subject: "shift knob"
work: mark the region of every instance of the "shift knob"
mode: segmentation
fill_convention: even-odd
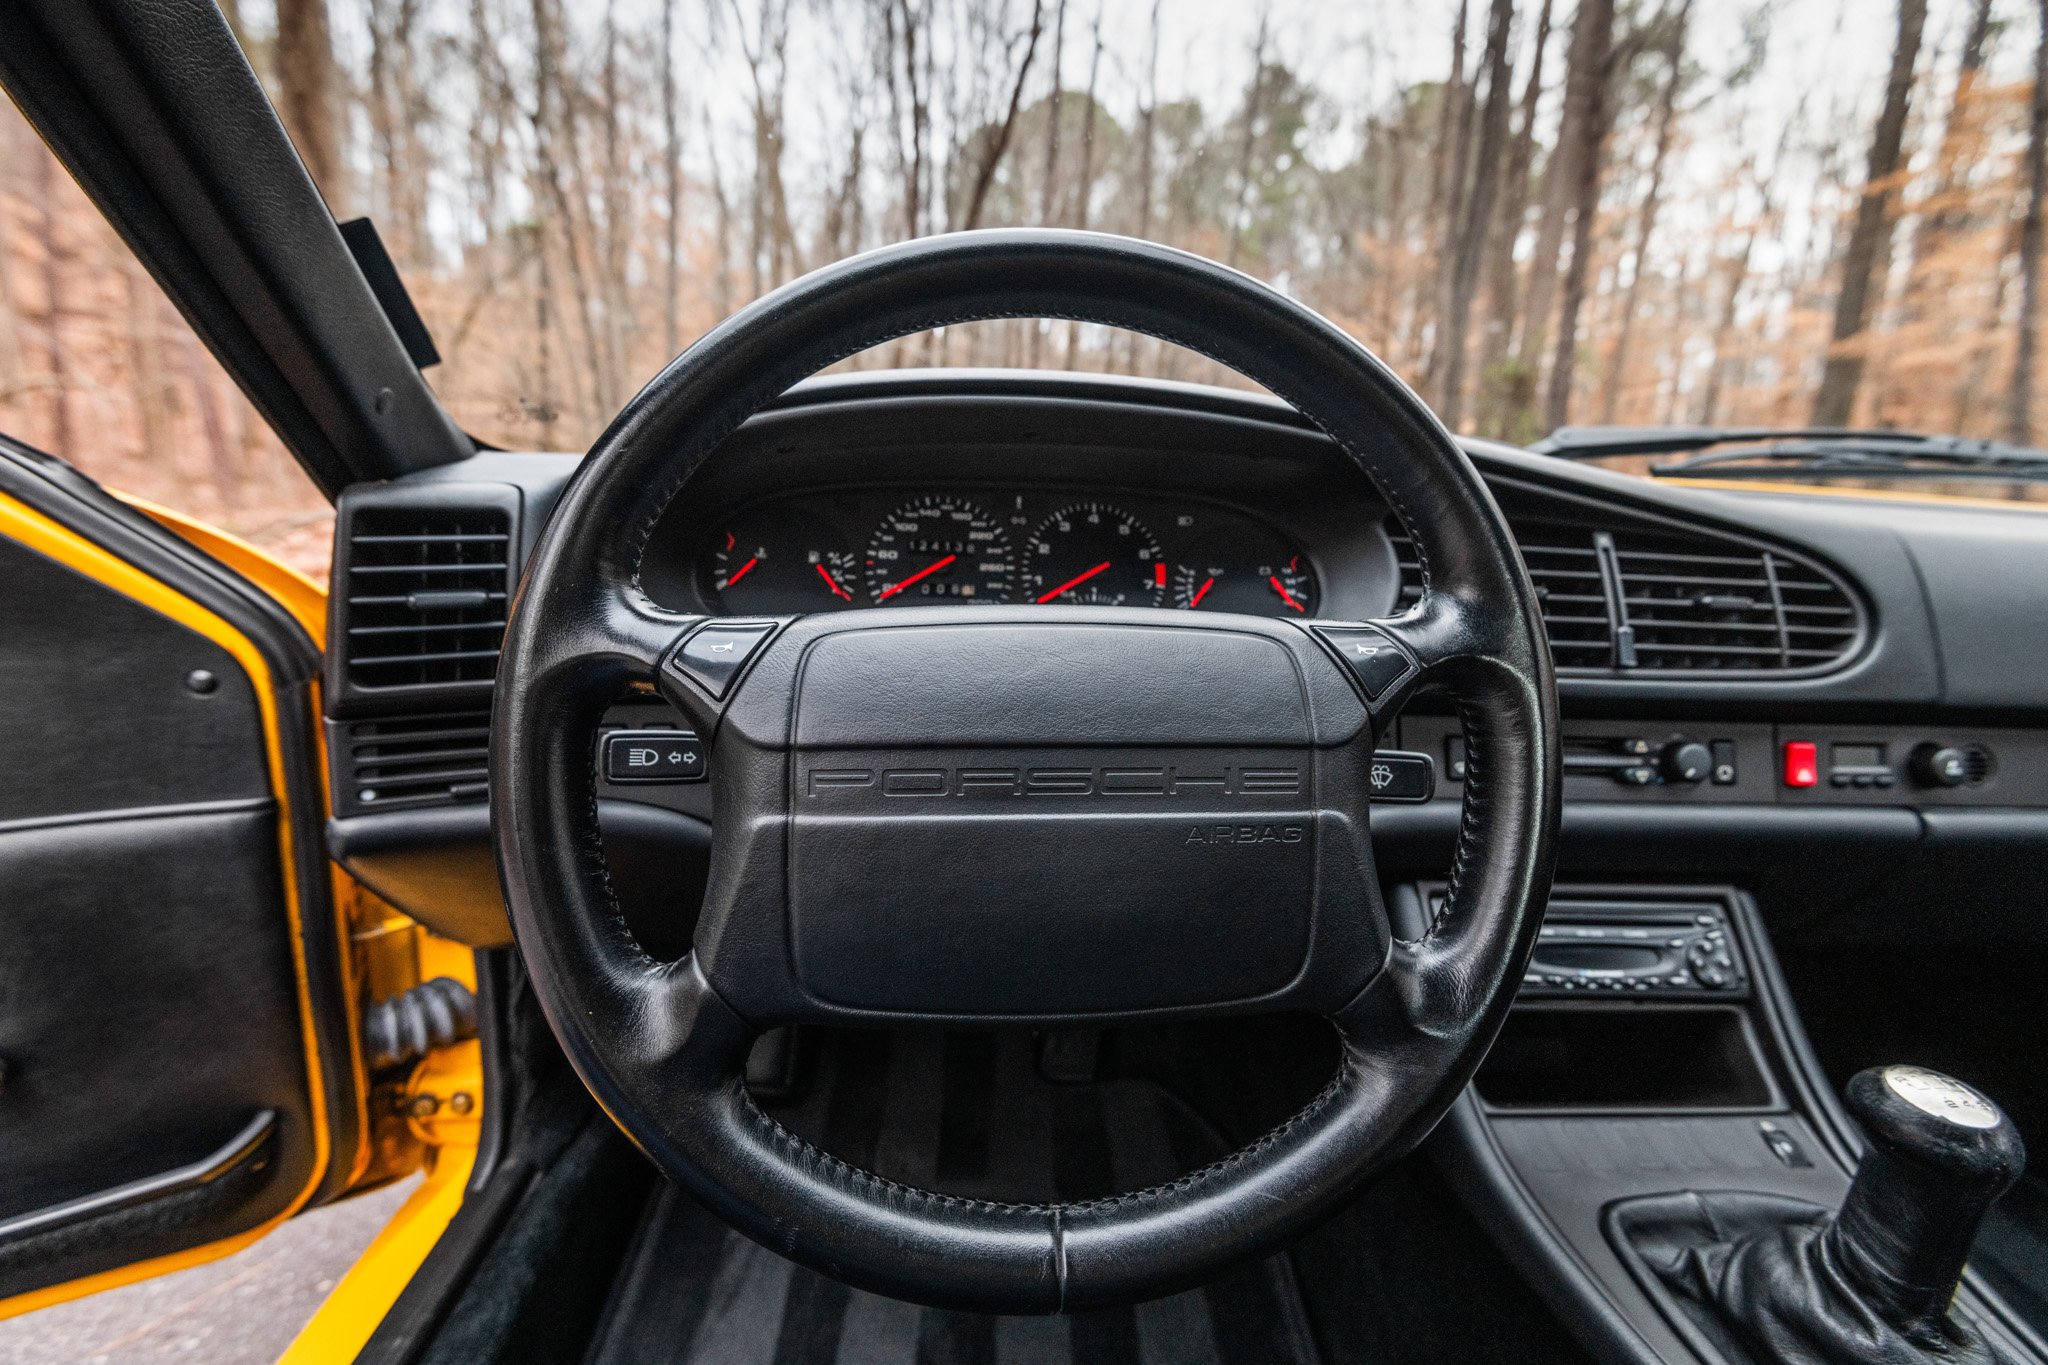
[[[2008,1117],[1982,1093],[1951,1078],[1917,1066],[1897,1065],[1865,1070],[1850,1080],[1844,1098],[1872,1141],[1827,1237],[1834,1259],[1878,1314],[1912,1342],[1935,1349],[1942,1342],[1942,1325],[1985,1210],[2018,1178],[2025,1164],[2024,1145]]]

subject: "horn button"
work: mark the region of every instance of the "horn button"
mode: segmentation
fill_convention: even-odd
[[[820,632],[795,653],[788,678],[787,903],[792,964],[800,989],[817,1004],[850,1012],[1007,1019],[1088,1018],[1347,998],[1385,961],[1386,933],[1366,837],[1362,771],[1373,747],[1363,706],[1307,635],[1286,625],[1192,626],[1108,622],[893,625]]]

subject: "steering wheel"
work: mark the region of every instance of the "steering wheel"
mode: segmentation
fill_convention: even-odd
[[[1139,1300],[1192,1284],[1302,1231],[1426,1135],[1470,1078],[1501,1024],[1529,957],[1549,884],[1559,811],[1558,703],[1537,601],[1507,527],[1474,468],[1419,399],[1357,342],[1321,317],[1243,274],[1155,243],[1067,231],[1016,229],[921,239],[838,262],[763,297],[691,346],[627,405],[580,466],[538,542],[513,609],[497,678],[490,779],[495,845],[516,941],[547,1019],[585,1085],[659,1168],[730,1223],[775,1251],[859,1287],[934,1305],[997,1312],[1055,1312]],[[1426,591],[1404,615],[1344,626],[1144,609],[1011,606],[856,610],[799,619],[708,619],[663,611],[640,590],[637,569],[654,521],[727,435],[794,382],[858,351],[926,328],[1008,317],[1073,319],[1147,333],[1208,355],[1292,402],[1369,475],[1414,538]],[[816,1149],[757,1108],[741,1080],[749,1045],[765,1028],[796,1022],[895,1027],[1084,1026],[1305,1010],[1332,1020],[1341,1041],[1338,1071],[1307,1107],[1245,1148],[1166,1185],[1098,1200],[1048,1205],[970,1200],[901,1186]],[[594,740],[602,712],[630,681],[651,682],[707,736],[715,779],[713,867],[690,955],[655,961],[632,938],[606,879],[595,803]],[[1373,749],[1403,700],[1426,683],[1454,698],[1468,741],[1463,811],[1446,901],[1419,941],[1392,937],[1367,835]]]

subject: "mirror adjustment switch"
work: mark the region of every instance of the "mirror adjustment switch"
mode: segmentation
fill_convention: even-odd
[[[774,622],[713,622],[702,627],[686,639],[670,660],[669,667],[685,676],[713,698],[723,699],[729,685],[748,660],[776,630]]]
[[[706,750],[693,732],[680,730],[613,731],[604,738],[604,773],[607,780],[616,783],[671,783],[704,781],[707,775]]]
[[[1387,635],[1369,627],[1316,627],[1317,632],[1342,658],[1370,701],[1376,701],[1413,668],[1413,662]]]

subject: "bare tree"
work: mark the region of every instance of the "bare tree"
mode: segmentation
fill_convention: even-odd
[[[1479,377],[1484,391],[1492,396],[1493,419],[1487,424],[1497,436],[1501,434],[1501,419],[1508,405],[1496,391],[1506,378],[1501,372],[1517,310],[1517,278],[1515,251],[1525,220],[1536,146],[1536,119],[1543,86],[1544,60],[1551,28],[1552,0],[1542,0],[1531,46],[1531,63],[1520,108],[1519,120],[1502,179],[1502,202],[1492,229],[1487,274],[1487,304],[1483,313]]]
[[[2043,235],[2044,197],[2048,197],[2048,0],[2041,0],[2038,9],[2041,27],[2036,43],[2027,152],[2027,202],[2019,242],[2022,299],[2018,321],[2014,371],[2007,398],[2007,439],[2023,445],[2031,440],[2030,398],[2036,370],[2038,343]]]
[[[1574,24],[1566,91],[1566,121],[1572,130],[1570,195],[1573,215],[1573,246],[1560,297],[1558,335],[1549,378],[1545,420],[1552,429],[1564,425],[1568,417],[1575,370],[1578,320],[1590,273],[1590,259],[1602,177],[1605,141],[1608,130],[1614,0],[1581,0]]]
[[[988,142],[977,170],[961,225],[963,230],[971,230],[979,226],[989,190],[999,164],[1008,150],[1020,109],[1023,92],[1031,70],[1043,29],[1043,0],[1033,0],[1030,20],[1024,38],[1024,54],[1017,68],[1002,121]]]
[[[1844,253],[1830,348],[1812,410],[1812,422],[1818,426],[1843,426],[1849,424],[1865,364],[1864,332],[1870,310],[1872,284],[1881,274],[1880,263],[1887,257],[1892,227],[1891,205],[1899,169],[1915,68],[1927,13],[1927,0],[1899,0],[1897,34],[1883,104],[1875,127],[1854,225]]]
[[[39,146],[31,149],[34,200],[38,207],[34,232],[40,255],[45,307],[44,326],[50,403],[52,443],[57,454],[69,456],[75,449],[71,416],[69,363],[70,355],[66,335],[67,308],[61,243],[55,208],[55,157]]]
[[[1615,342],[1603,381],[1600,422],[1613,423],[1626,364],[1651,244],[1657,221],[1666,166],[1673,139],[1677,99],[1683,81],[1685,49],[1692,0],[1682,0],[1674,16],[1668,19],[1664,55],[1669,66],[1655,116],[1654,144],[1647,185],[1639,210],[1630,277],[1622,298]]]
[[[1512,101],[1510,38],[1514,16],[1514,0],[1492,0],[1482,63],[1487,83],[1477,148],[1473,159],[1470,197],[1457,221],[1438,325],[1434,389],[1442,422],[1454,431],[1460,425],[1465,383],[1468,322],[1490,226]]]
[[[333,49],[326,0],[276,0],[276,28],[274,64],[281,118],[311,176],[330,206],[339,212],[346,203],[339,146]],[[240,36],[238,11],[232,22]]]
[[[663,314],[665,358],[679,354],[680,336],[682,172],[682,141],[674,67],[675,21],[676,0],[663,0],[660,36],[660,85],[664,136],[663,149],[665,204],[664,240],[665,282]]]
[[[1251,198],[1254,179],[1253,160],[1263,117],[1268,78],[1268,48],[1270,37],[1270,12],[1262,6],[1253,47],[1253,70],[1242,113],[1243,124],[1235,175],[1236,194],[1230,217],[1226,263],[1234,267],[1238,264],[1251,211]]]

